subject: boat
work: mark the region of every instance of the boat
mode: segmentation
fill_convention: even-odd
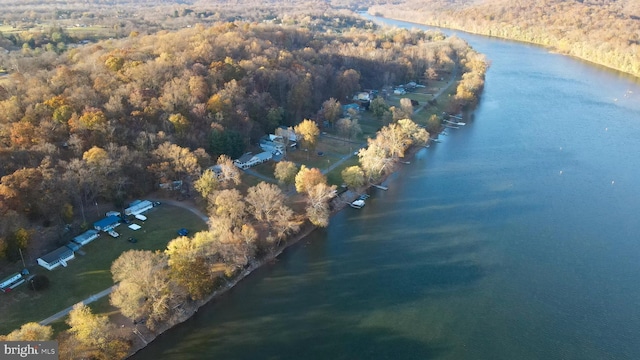
[[[367,194],[363,194],[359,196],[358,200],[365,200],[369,198],[371,196]]]
[[[365,201],[360,199],[359,199],[350,203],[350,206],[353,208],[359,209],[363,207],[365,205]]]
[[[387,188],[389,187],[381,185],[373,184],[373,186],[381,190],[385,190],[385,191],[389,189]]]

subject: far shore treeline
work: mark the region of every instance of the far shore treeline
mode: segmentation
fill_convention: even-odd
[[[108,39],[66,49],[27,45],[3,58],[10,74],[0,79],[0,273],[15,266],[24,252],[34,259],[45,251],[61,245],[63,230],[80,231],[90,226],[86,210],[99,202],[122,208],[126,201],[157,191],[160,185],[180,181],[189,186],[210,218],[208,230],[172,239],[162,251],[127,250],[111,264],[113,283],[117,283],[109,302],[137,328],[156,334],[185,319],[215,292],[274,254],[303,229],[328,225],[336,188],[319,169],[282,160],[273,173],[279,183],[244,183],[240,170],[231,162],[282,125],[295,131],[303,148],[312,150],[323,127],[343,126],[338,106],[359,91],[445,78],[460,77],[445,109],[454,112],[474,107],[483,87],[487,61],[458,37],[447,38],[439,32],[376,28],[371,22],[338,14],[318,16],[287,17],[287,25],[280,21],[230,21],[144,35],[135,31],[120,39]],[[387,176],[411,146],[424,146],[430,137],[425,125],[412,122],[411,100],[402,99],[400,107],[387,106],[383,99],[374,100],[379,130],[358,153],[359,164],[342,171],[343,183],[356,190]],[[61,358],[117,359],[128,355],[138,338],[130,330],[122,333],[106,315],[96,315],[85,305],[76,305],[69,315],[63,331],[30,322],[0,339],[13,340],[47,340],[54,336],[60,341]],[[217,164],[218,174],[209,169]]]
[[[406,0],[390,3],[386,1],[373,1],[376,5],[368,8],[369,13],[394,19],[434,26],[462,30],[473,33],[537,44],[559,52],[630,74],[640,78],[640,2],[633,0],[579,0],[575,1],[555,0],[483,0],[479,1],[465,0],[460,1],[446,0]]]

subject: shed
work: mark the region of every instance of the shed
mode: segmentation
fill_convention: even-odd
[[[107,232],[112,229],[116,227],[120,224],[120,218],[116,216],[109,216],[94,223],[94,229],[98,231],[103,231]]]
[[[61,265],[66,268],[68,261],[75,258],[74,252],[66,246],[63,246],[37,259],[38,264],[47,269],[52,270]]]
[[[73,242],[74,242],[80,245],[85,245],[99,237],[99,233],[97,230],[91,229],[89,230],[88,230],[84,233],[75,237],[74,236]]]

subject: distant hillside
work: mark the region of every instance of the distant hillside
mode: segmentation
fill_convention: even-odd
[[[615,69],[640,77],[640,1],[631,0],[413,0],[396,1],[381,5],[375,5],[369,8],[369,13],[396,19],[466,31],[486,35],[539,44],[570,55]]]

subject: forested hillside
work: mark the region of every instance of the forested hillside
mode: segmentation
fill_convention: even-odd
[[[148,193],[164,182],[198,177],[202,169],[212,164],[220,154],[238,157],[249,144],[280,125],[292,126],[307,118],[313,118],[327,98],[342,99],[363,88],[375,88],[418,79],[426,73],[448,72],[469,48],[459,39],[446,39],[437,32],[410,32],[406,30],[369,31],[373,24],[351,18],[328,16],[291,19],[292,25],[264,23],[227,22],[208,27],[198,25],[178,31],[144,35],[133,32],[126,38],[101,41],[60,52],[53,49],[24,47],[4,55],[0,65],[11,72],[0,79],[0,257],[18,260],[18,249],[51,248],[62,242],[64,224],[73,224],[76,232],[87,222],[84,209],[100,201],[121,205],[125,200]],[[37,236],[45,229],[55,229],[50,237]]]
[[[640,2],[632,0],[453,0],[414,0],[389,3],[369,7],[370,13],[413,22],[463,30],[480,34],[518,40],[542,45],[563,53],[574,56],[640,77]]]

